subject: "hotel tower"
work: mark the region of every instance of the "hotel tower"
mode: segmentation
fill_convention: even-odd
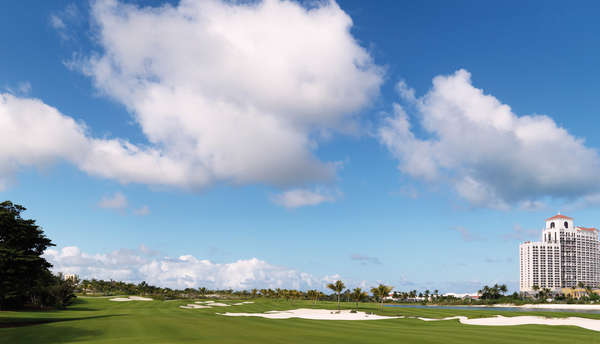
[[[572,218],[560,214],[547,219],[540,242],[525,242],[520,245],[520,292],[533,292],[533,287],[547,288],[559,292],[561,288],[576,287],[580,281],[586,286],[596,288],[600,287],[600,247],[598,237],[598,230],[594,228],[575,227]]]

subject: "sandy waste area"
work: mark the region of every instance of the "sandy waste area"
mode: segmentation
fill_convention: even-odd
[[[470,325],[499,326],[530,325],[568,326],[575,326],[595,331],[600,331],[600,320],[576,317],[560,318],[549,318],[537,316],[524,316],[506,317],[499,315],[489,318],[478,318],[472,319],[462,316],[457,316],[440,319],[417,318],[424,321],[438,321],[458,319],[460,323]]]
[[[462,324],[471,325],[494,326],[537,325],[562,326],[575,326],[595,331],[600,331],[600,320],[576,317],[560,318],[549,318],[537,316],[524,316],[506,317],[498,315],[494,317],[470,319],[464,316],[456,316],[439,319],[425,318],[414,318],[424,321],[435,321],[458,320]],[[264,313],[223,313],[220,315],[231,316],[250,316],[261,317],[271,319],[283,319],[296,318],[318,320],[371,320],[392,319],[413,318],[415,317],[393,316],[382,316],[360,312],[352,313],[348,310],[342,310],[341,312],[323,309],[295,309],[297,310],[277,311],[271,311]]]
[[[254,316],[272,319],[282,319],[297,318],[319,320],[372,320],[389,319],[400,318],[402,317],[384,316],[369,314],[362,312],[351,313],[350,310],[344,310],[340,311],[323,309],[294,309],[296,310],[276,311],[271,311],[264,313],[224,313],[221,315],[230,316]]]

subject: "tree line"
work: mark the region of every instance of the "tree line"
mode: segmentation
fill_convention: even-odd
[[[61,275],[53,275],[49,269],[51,265],[41,256],[46,249],[54,245],[44,234],[42,229],[36,225],[35,220],[23,219],[20,213],[26,210],[23,206],[14,204],[10,201],[0,202],[0,309],[18,309],[26,307],[43,308],[63,308],[72,303],[75,298],[74,290],[77,281],[70,279],[66,279]]]
[[[61,274],[53,275],[50,271],[51,264],[41,256],[46,249],[55,245],[44,234],[42,228],[35,224],[35,220],[21,218],[21,213],[26,210],[23,206],[14,204],[9,201],[0,203],[0,309],[29,307],[46,308],[63,308],[72,303],[76,292],[89,295],[136,295],[151,296],[156,299],[178,299],[222,296],[244,298],[261,297],[283,299],[293,302],[297,300],[311,300],[314,304],[322,300],[337,301],[339,309],[341,302],[354,302],[357,308],[360,302],[378,302],[381,308],[387,301],[406,302],[436,302],[441,303],[464,302],[464,300],[440,295],[438,290],[418,292],[417,290],[391,292],[393,287],[381,284],[366,290],[360,288],[348,289],[341,280],[326,285],[333,293],[328,295],[317,289],[304,291],[292,289],[256,289],[235,291],[231,289],[213,290],[204,287],[196,288],[174,289],[150,285],[146,282],[134,283],[110,280],[88,279],[80,281],[76,278],[65,278]],[[497,284],[491,287],[486,286],[478,292],[482,300],[496,301],[501,298],[505,298],[506,286]],[[510,297],[519,298],[516,293]],[[543,289],[539,294],[545,294]]]

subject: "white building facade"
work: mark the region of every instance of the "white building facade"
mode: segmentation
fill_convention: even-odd
[[[580,281],[586,286],[595,287],[600,287],[600,243],[598,239],[598,230],[594,228],[575,227],[572,218],[559,214],[546,220],[546,225],[542,232],[542,240],[538,242],[525,242],[520,245],[520,292],[534,292],[534,287],[547,288],[556,291],[566,287],[576,287]]]

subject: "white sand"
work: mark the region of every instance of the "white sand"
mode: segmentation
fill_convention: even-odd
[[[498,315],[494,317],[470,319],[464,316],[457,316],[439,319],[425,318],[416,318],[423,321],[435,321],[458,320],[461,324],[487,326],[504,326],[527,325],[571,326],[575,326],[595,331],[600,331],[600,320],[576,317],[560,318],[549,318],[537,316],[524,316],[506,317]],[[317,320],[368,320],[395,319],[406,318],[402,316],[392,316],[368,315],[364,312],[350,313],[350,310],[343,310],[338,313],[337,311],[324,309],[296,309],[285,311],[270,311],[263,313],[223,313],[220,315],[231,316],[246,316],[261,317],[271,319],[282,319],[297,318]]]
[[[180,308],[187,309],[202,309],[216,307],[226,307],[238,305],[243,305],[249,303],[255,303],[253,302],[243,302],[231,304],[232,305],[213,301],[196,301],[192,304],[188,304],[184,306],[180,306]]]
[[[600,320],[576,317],[560,318],[548,318],[536,316],[526,316],[506,317],[499,315],[491,318],[484,318],[468,319],[467,317],[461,316],[450,317],[441,319],[417,318],[424,321],[441,321],[458,319],[460,323],[471,325],[498,326],[531,325],[529,324],[539,325],[562,326],[575,326],[595,331],[600,331]]]
[[[132,301],[131,299],[127,298],[113,298],[108,301],[111,301],[124,302],[128,301]]]
[[[186,306],[189,306],[191,308],[202,308],[221,307],[227,307],[231,305],[223,303],[219,303],[212,301],[197,301],[193,304],[189,304]]]
[[[296,310],[280,311],[271,311],[263,313],[229,313],[229,312],[221,314],[227,316],[249,316],[262,317],[272,319],[282,319],[297,318],[317,320],[375,320],[401,318],[399,317],[394,317],[374,315],[368,315],[364,312],[350,313],[350,310],[343,310],[338,313],[334,310],[320,309],[294,309]]]
[[[123,302],[134,301],[153,301],[153,299],[152,298],[148,298],[137,296],[130,296],[126,298],[117,297],[119,298],[113,298],[109,300],[111,301]]]
[[[222,303],[212,302],[214,303],[209,303],[210,306],[225,307],[231,306],[228,304]]]
[[[255,302],[245,301],[240,303],[244,304],[252,304]]]
[[[523,305],[500,304],[490,306],[492,307],[505,307],[528,308],[551,309],[578,310],[600,310],[600,304],[527,304]]]
[[[210,306],[204,305],[192,304],[188,304],[185,306],[180,306],[181,308],[192,309],[198,309],[213,308]]]

